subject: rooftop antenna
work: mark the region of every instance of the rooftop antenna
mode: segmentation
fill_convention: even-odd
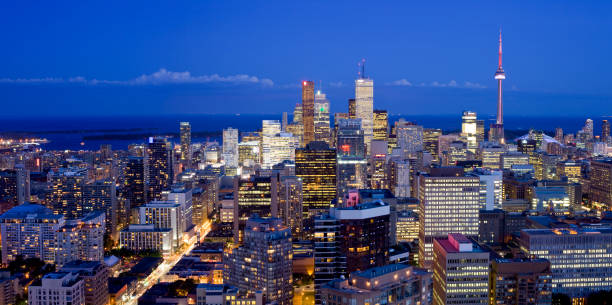
[[[358,64],[358,66],[362,69],[358,73],[360,77],[361,78],[365,78],[365,63],[366,61],[364,57]]]

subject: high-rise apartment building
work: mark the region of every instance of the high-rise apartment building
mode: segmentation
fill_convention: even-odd
[[[56,214],[60,214],[70,219],[82,217],[86,213],[83,206],[83,187],[88,178],[87,171],[86,169],[74,168],[61,168],[57,171],[51,171],[48,175],[48,182],[50,190],[48,197],[49,202]]]
[[[30,195],[30,172],[22,166],[15,166],[15,169],[8,169],[0,170],[0,200],[2,200],[17,205],[29,201]]]
[[[67,220],[65,224],[55,232],[55,264],[61,266],[69,262],[76,260],[82,260],[103,262],[104,256],[105,211],[97,211],[87,215],[80,219]]]
[[[139,212],[140,224],[153,224],[155,228],[167,228],[171,229],[171,236],[174,249],[178,248],[183,242],[182,236],[184,231],[183,210],[180,204],[169,201],[153,201],[140,207],[139,208]]]
[[[364,77],[362,74],[361,77],[355,81],[355,118],[361,119],[362,128],[364,136],[364,142],[369,153],[370,143],[373,137],[373,88],[373,80]]]
[[[304,237],[304,229],[303,220],[304,216],[303,209],[303,182],[302,178],[295,176],[281,176],[278,180],[279,185],[278,187],[279,191],[278,200],[278,218],[282,219],[284,224],[290,228],[294,239],[300,239]],[[316,141],[309,144],[316,143]]]
[[[191,126],[189,122],[180,122],[180,148],[181,150],[180,159],[184,166],[190,167],[191,165],[192,154],[191,147]]]
[[[433,305],[456,304],[489,304],[488,300],[489,294],[489,267],[490,253],[486,251],[476,243],[461,234],[455,233],[449,234],[447,238],[441,237],[434,238],[433,265]]]
[[[314,107],[314,141],[323,141],[330,145],[331,145],[330,118],[330,103],[325,94],[318,90],[315,96]]]
[[[510,305],[511,304],[529,304],[540,305],[551,304],[552,299],[551,284],[551,275],[550,262],[545,259],[508,259],[498,258],[491,260],[491,269],[489,283],[490,291],[489,289],[490,304]]]
[[[432,168],[430,175],[420,175],[418,196],[419,202],[419,219],[420,223],[419,234],[419,264],[423,267],[430,267],[433,257],[433,238],[442,237],[450,233],[459,233],[471,237],[477,237],[479,228],[480,186],[480,179],[476,177],[464,176],[462,168]]]
[[[302,81],[302,100],[303,122],[304,129],[302,146],[304,146],[310,142],[315,140],[314,131],[314,106],[315,100],[314,81]]]
[[[55,263],[55,232],[59,230],[65,223],[64,216],[54,214],[53,211],[41,205],[25,203],[11,209],[0,216],[0,223],[2,246],[2,263],[6,264],[16,259],[17,255],[21,255],[25,258],[32,257],[36,257],[48,263]]]
[[[374,110],[373,125],[373,140],[388,141],[388,130],[389,126],[388,121],[388,114],[387,110]]]
[[[146,168],[147,172],[145,176],[147,179],[146,183],[147,187],[147,200],[158,200],[162,198],[162,191],[169,188],[173,181],[173,166],[172,149],[170,143],[165,138],[159,137],[150,137],[147,144],[146,155]]]
[[[341,119],[339,122],[336,142],[337,152],[337,194],[338,202],[341,203],[345,201],[345,197],[350,189],[360,189],[366,187],[367,179],[367,167],[366,150],[363,131],[361,128],[361,119]]]
[[[129,201],[129,206],[136,207],[143,205],[147,202],[147,193],[146,180],[145,176],[147,172],[145,168],[147,164],[143,157],[129,156],[124,171],[123,198]]]
[[[224,284],[232,285],[248,293],[253,294],[258,291],[262,291],[266,302],[275,302],[281,305],[287,305],[292,304],[293,291],[292,282],[292,253],[291,230],[277,218],[268,218],[252,217],[246,223],[244,230],[244,241],[239,247],[232,249],[231,253],[226,253],[224,257]]]
[[[66,272],[53,272],[44,275],[40,282],[35,282],[28,287],[28,305],[36,305],[59,304],[66,305],[70,304],[75,305],[85,305],[84,281],[80,279],[78,273]]]
[[[223,159],[225,163],[226,168],[236,168],[239,166],[238,129],[231,128],[223,129]]]
[[[95,211],[101,211],[105,213],[106,231],[111,236],[116,239],[118,212],[118,205],[116,191],[116,184],[110,178],[105,180],[99,180],[88,183],[83,186],[83,205],[84,209],[87,213]]]
[[[601,141],[606,142],[607,142],[610,137],[610,122],[607,120],[603,120],[602,122]]]
[[[346,274],[346,258],[341,255],[341,240],[342,236],[340,234],[341,224],[335,217],[329,214],[320,214],[315,216],[314,221],[314,261],[315,269],[314,274],[315,296],[315,304],[322,304],[321,299],[321,286],[337,278],[339,274]]]
[[[520,244],[522,250],[531,257],[547,259],[550,263],[552,274],[552,292],[565,294],[576,299],[584,298],[593,292],[603,290],[610,290],[612,286],[612,267],[610,263],[610,257],[612,257],[612,228],[582,228],[578,229],[566,228],[558,228],[556,229],[529,229],[521,231]]]
[[[84,303],[86,305],[105,305],[109,303],[109,292],[108,288],[109,270],[103,262],[77,260],[64,265],[60,270],[60,272],[68,272],[79,275],[77,276],[83,281]]]
[[[295,166],[295,175],[302,179],[303,199],[303,208],[305,217],[312,217],[317,214],[328,210],[333,199],[336,199],[336,178],[337,161],[336,150],[330,147],[324,142],[310,142],[305,148],[296,149]]]

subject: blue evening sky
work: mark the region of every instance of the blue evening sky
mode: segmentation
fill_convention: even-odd
[[[347,99],[354,96],[353,80],[357,77],[357,61],[366,58],[366,74],[375,80],[375,108],[386,109],[395,114],[455,114],[467,108],[485,114],[494,114],[496,96],[493,75],[496,69],[498,31],[502,26],[505,70],[505,113],[511,115],[612,115],[612,88],[607,72],[611,70],[612,38],[611,1],[316,1],[1,1],[0,6],[1,45],[0,50],[0,101],[4,115],[103,115],[233,113],[278,113],[291,110],[300,99],[300,80],[313,80],[328,95],[334,112],[346,111]]]

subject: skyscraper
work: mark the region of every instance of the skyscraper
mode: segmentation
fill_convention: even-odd
[[[583,132],[586,134],[587,138],[587,140],[589,140],[593,139],[594,135],[594,131],[593,120],[589,118],[585,122],[585,124],[583,128]]]
[[[370,151],[370,143],[373,137],[373,80],[366,78],[362,74],[361,77],[355,81],[355,108],[356,118],[361,120],[362,128],[364,136],[364,143],[368,152]]]
[[[314,141],[325,141],[329,145],[331,145],[330,120],[330,103],[325,94],[318,90],[315,96],[314,109]]]
[[[477,237],[479,229],[480,183],[479,177],[467,177],[463,175],[463,168],[432,168],[430,174],[419,176],[419,189],[418,193],[420,214],[419,241],[419,264],[423,267],[430,267],[433,257],[433,238],[442,237],[450,233],[460,233],[470,237]]]
[[[162,191],[169,188],[172,183],[174,177],[173,172],[172,151],[170,145],[165,138],[159,137],[150,137],[147,145],[147,149],[146,153],[147,157],[147,175],[148,179],[147,183],[148,191],[147,198],[150,200],[156,200],[161,199]]]
[[[237,242],[242,241],[242,235],[247,219],[256,213],[261,217],[276,217],[278,209],[278,183],[276,180],[276,176],[268,177],[252,176],[247,179],[243,179],[237,176],[234,179],[234,189],[233,191],[234,211],[233,215],[234,221],[233,227],[234,231],[234,240]]]
[[[500,32],[499,39],[498,64],[498,68],[495,74],[495,78],[498,84],[497,97],[497,116],[495,124],[491,124],[489,137],[489,141],[494,142],[498,142],[502,144],[505,144],[504,128],[503,123],[503,113],[502,90],[502,82],[505,78],[505,73],[502,67],[502,43],[501,30]]]
[[[180,144],[181,152],[180,159],[184,166],[190,167],[191,160],[192,156],[191,149],[191,126],[189,122],[180,122]]]
[[[373,140],[388,141],[388,112],[385,110],[374,110],[373,136]]]
[[[357,118],[356,117],[356,100],[353,98],[352,98],[348,100],[348,118],[353,119]]]
[[[273,166],[284,161],[289,160],[293,161],[295,157],[295,148],[299,145],[298,140],[290,133],[281,132],[280,122],[277,120],[263,120],[262,125],[262,149],[261,153],[262,161],[262,167],[269,170]]]
[[[491,260],[490,293],[490,300],[495,304],[529,304],[540,305],[551,304],[552,295],[551,288],[551,277],[550,262],[545,259],[525,259],[521,258],[513,259],[506,259],[499,258]]]
[[[238,129],[231,128],[223,129],[223,160],[224,158],[226,168],[236,168],[240,165],[238,163],[239,159],[238,138]]]
[[[304,146],[315,139],[314,134],[314,104],[315,100],[314,87],[314,81],[302,81],[302,102],[303,120],[304,132],[303,141],[302,145]]]
[[[324,142],[315,141],[310,143],[304,148],[296,149],[295,168],[296,176],[302,178],[303,198],[303,209],[305,217],[312,217],[317,214],[328,210],[333,199],[336,198],[336,173],[337,161],[336,150],[330,147]]]
[[[555,130],[555,140],[556,140],[560,143],[564,143],[564,138],[563,129],[559,127],[558,126]],[[603,135],[603,131],[602,129],[602,133]]]
[[[129,206],[133,207],[137,207],[146,203],[147,199],[146,195],[147,191],[145,181],[145,162],[143,157],[129,156],[124,171],[123,197],[127,200],[129,200]]]
[[[117,231],[117,214],[118,210],[117,203],[116,186],[113,180],[106,179],[91,182],[84,185],[83,190],[83,202],[84,210],[88,213],[94,211],[100,211],[105,213],[106,231],[113,239],[117,239],[116,233]]]
[[[83,187],[87,179],[87,170],[78,168],[61,168],[56,171],[49,172],[48,177],[48,183],[50,188],[50,192],[48,195],[49,202],[53,208],[54,213],[66,216],[66,218],[71,219],[82,217],[86,213],[83,206]]]
[[[591,163],[590,195],[590,200],[592,200],[594,204],[602,208],[612,208],[612,159],[600,159],[596,160],[592,160]]]
[[[433,291],[433,305],[458,304],[488,304],[489,288],[489,259],[490,253],[481,248],[478,244],[467,238],[461,234],[448,234],[448,238],[442,237],[438,237],[434,239]]]
[[[361,119],[340,119],[339,123],[336,143],[337,149],[337,196],[339,204],[344,202],[344,198],[350,189],[358,189],[366,187],[367,164],[363,130],[361,128]]]
[[[402,149],[402,157],[414,156],[417,151],[421,151],[423,148],[423,127],[410,122],[405,121],[404,119],[401,119],[395,123],[395,128],[397,136],[397,141],[398,147]]]
[[[292,304],[293,291],[292,282],[292,255],[291,230],[277,218],[267,218],[253,217],[247,220],[244,230],[244,243],[224,255],[224,284],[229,284],[249,293],[253,294],[258,291],[262,291],[266,302],[288,305]]]
[[[462,117],[462,130],[461,135],[464,141],[466,142],[468,150],[475,154],[478,148],[477,135],[477,116],[476,112],[468,111],[464,111]]]
[[[8,169],[0,170],[0,200],[14,204],[22,204],[27,201],[29,201],[30,193],[30,172],[22,166],[15,166],[15,169]]]
[[[602,124],[601,141],[606,142],[607,142],[609,137],[610,137],[610,123],[608,120],[604,120],[603,119]]]
[[[432,157],[432,161],[435,163],[439,163],[439,139],[442,134],[442,129],[434,129],[428,128],[423,130],[423,148],[430,153]]]

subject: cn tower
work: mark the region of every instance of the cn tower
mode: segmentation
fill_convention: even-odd
[[[498,68],[495,74],[495,78],[497,81],[498,86],[497,95],[497,114],[496,123],[491,125],[489,136],[489,141],[497,142],[503,144],[505,143],[504,135],[503,118],[503,112],[502,89],[502,80],[506,79],[505,73],[502,67],[502,40],[501,31],[500,29],[499,37],[498,64]]]

